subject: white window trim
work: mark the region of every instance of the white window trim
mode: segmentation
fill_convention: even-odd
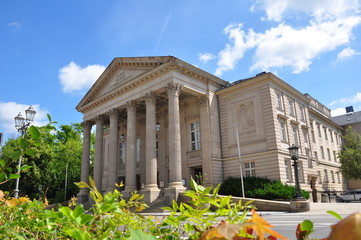
[[[246,162],[245,164],[244,162],[245,176],[256,176],[256,173],[255,162]]]
[[[200,123],[198,122],[194,122],[189,124],[189,129],[190,147],[191,151],[196,151],[201,149],[201,142],[200,127]],[[194,139],[193,141],[192,137],[194,133]],[[192,129],[193,126],[193,131]]]

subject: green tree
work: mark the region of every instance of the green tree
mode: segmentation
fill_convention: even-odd
[[[32,156],[23,156],[23,163],[31,167],[21,173],[20,186],[20,195],[25,195],[32,199],[37,199],[46,196],[51,203],[61,202],[77,194],[79,190],[73,183],[80,181],[80,175],[82,148],[82,128],[80,124],[74,124],[70,125],[61,125],[57,131],[54,127],[38,127],[41,135],[40,143],[34,150]],[[14,151],[16,151],[16,139],[9,139],[6,143],[3,149],[3,158],[9,162],[12,157]],[[1,189],[12,192],[15,187],[15,181],[9,181],[1,186]],[[12,163],[11,168],[16,169],[17,161]],[[91,159],[93,159],[94,150],[92,149],[91,154]],[[94,136],[92,136],[92,148],[94,145]],[[31,136],[25,135],[24,138],[27,139]]]
[[[341,164],[341,171],[344,177],[348,179],[361,179],[361,135],[353,131],[351,127],[347,127],[346,133],[343,137],[343,141],[344,140],[342,149],[339,153],[339,156]]]

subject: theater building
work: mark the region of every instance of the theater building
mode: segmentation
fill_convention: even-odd
[[[279,180],[294,186],[295,181],[288,149],[293,144],[300,146],[299,172],[302,189],[320,193],[324,191],[341,191],[346,187],[339,170],[337,152],[340,148],[341,128],[330,119],[330,110],[309,95],[301,93],[281,79],[271,73],[261,73],[254,77],[230,83],[179,59],[171,56],[163,57],[143,57],[115,58],[76,107],[78,111],[84,114],[83,121],[84,132],[81,181],[88,181],[89,176],[93,177],[96,185],[103,193],[115,189],[115,183],[125,182],[124,195],[129,196],[133,191],[137,190],[144,194],[146,202],[152,202],[161,195],[168,201],[177,198],[178,194],[188,188],[191,176],[206,185],[216,185],[229,176],[239,177],[242,170],[243,176],[256,176]],[[94,171],[90,173],[90,135],[93,125],[96,133],[94,164]],[[89,192],[82,188],[78,196],[80,202],[87,202]],[[314,200],[319,200],[315,194]]]

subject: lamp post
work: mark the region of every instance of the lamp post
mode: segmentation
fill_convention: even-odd
[[[301,196],[299,179],[298,162],[298,151],[299,147],[293,144],[292,146],[288,148],[288,149],[290,153],[291,158],[293,161],[294,172],[295,176],[296,190],[293,201],[294,200],[303,200],[305,199]]]
[[[36,111],[30,106],[26,111],[25,109],[25,114],[26,118],[22,117],[21,112],[14,118],[15,120],[15,127],[17,130],[17,131],[21,133],[21,137],[23,137],[26,131],[30,125],[33,121]],[[16,179],[16,187],[14,191],[14,198],[18,198],[19,189],[19,185],[20,177]],[[21,164],[22,160],[22,156],[20,156],[18,166],[18,174],[20,174]]]

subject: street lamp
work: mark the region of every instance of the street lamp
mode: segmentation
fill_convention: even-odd
[[[293,144],[292,146],[288,148],[288,149],[290,153],[291,158],[293,161],[294,172],[295,176],[296,190],[293,201],[294,200],[304,200],[304,199],[301,195],[299,179],[298,162],[298,151],[299,147]]]
[[[30,106],[26,111],[25,109],[25,114],[26,118],[22,117],[21,112],[14,118],[15,120],[15,127],[17,130],[17,131],[21,133],[21,137],[23,137],[26,131],[30,125],[33,121],[36,111],[32,108],[31,104]],[[18,198],[19,188],[19,183],[20,177],[16,179],[16,187],[14,191],[14,198]],[[22,161],[22,157],[21,155],[19,159],[18,170],[18,174],[20,174],[21,163]]]

